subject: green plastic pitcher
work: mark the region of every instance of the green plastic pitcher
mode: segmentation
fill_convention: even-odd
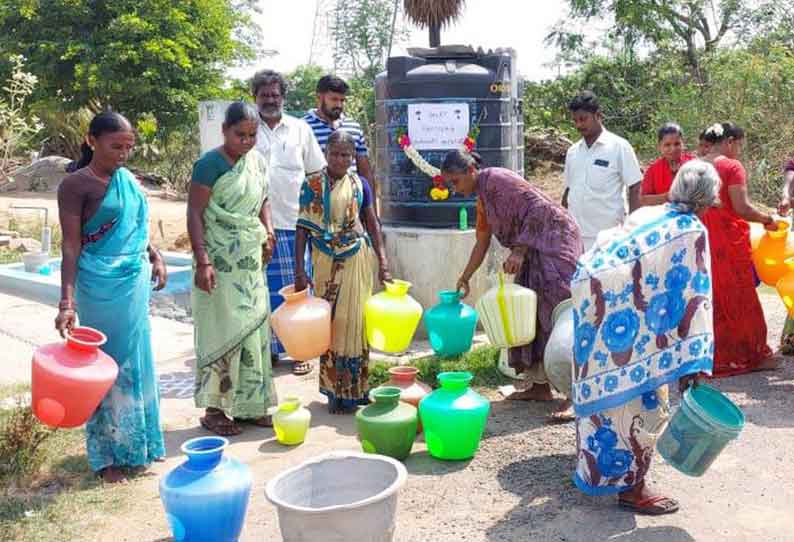
[[[437,375],[441,387],[427,396],[420,402],[419,411],[425,434],[425,438],[430,455],[436,458],[446,460],[464,460],[473,457],[478,449],[480,440],[485,427],[490,408],[490,402],[468,387],[473,377],[470,372],[445,372]]]

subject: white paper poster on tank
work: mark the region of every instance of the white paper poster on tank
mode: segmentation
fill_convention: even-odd
[[[202,154],[223,144],[222,126],[224,119],[226,110],[232,102],[230,101],[214,100],[216,101],[203,101],[199,103],[199,118],[200,140],[201,150]]]
[[[414,148],[418,150],[450,150],[459,148],[469,131],[469,105],[465,103],[417,103],[408,105],[408,135]]]

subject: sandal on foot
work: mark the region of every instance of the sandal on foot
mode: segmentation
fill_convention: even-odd
[[[541,390],[540,391],[534,388],[529,388],[527,389],[513,392],[505,399],[516,401],[530,401],[549,402],[554,400],[554,396],[552,395],[551,391]]]
[[[104,468],[97,472],[97,475],[101,478],[104,483],[115,484],[126,484],[128,481],[126,473],[120,468],[111,466]]]
[[[785,356],[779,354],[775,354],[765,359],[757,366],[750,371],[755,372],[772,371],[780,369],[783,364],[786,360]]]
[[[561,424],[568,423],[572,422],[576,420],[576,416],[572,408],[554,412],[549,415],[545,423],[552,424]]]
[[[228,418],[222,414],[211,414],[200,418],[200,423],[202,427],[211,432],[223,437],[239,435],[242,431],[236,424],[235,421]]]
[[[633,502],[622,499],[618,501],[620,506],[637,514],[655,516],[676,513],[679,509],[679,503],[673,499],[659,495],[636,502]]]
[[[293,375],[300,376],[305,375],[311,373],[313,368],[311,362],[306,361],[304,362],[299,362],[295,361],[293,368]]]
[[[272,417],[270,415],[266,415],[259,418],[251,419],[234,418],[234,422],[240,423],[258,426],[268,428],[273,427]]]

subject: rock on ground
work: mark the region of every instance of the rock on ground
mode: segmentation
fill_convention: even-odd
[[[21,167],[12,172],[11,177],[14,181],[0,186],[0,192],[13,191],[54,192],[61,181],[66,175],[66,167],[71,161],[70,159],[58,156],[48,156],[34,162],[27,166]]]
[[[528,159],[534,161],[548,161],[559,164],[564,164],[567,151],[572,144],[570,140],[555,129],[547,129],[543,130],[529,132],[525,136],[525,151]]]
[[[10,238],[7,245],[9,249],[19,252],[40,252],[42,248],[41,242],[31,238]]]

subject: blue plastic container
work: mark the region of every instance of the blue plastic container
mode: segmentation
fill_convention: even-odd
[[[232,458],[224,457],[223,453],[229,441],[221,436],[197,437],[187,441],[180,447],[189,459],[160,480],[160,494],[175,542],[237,542],[242,530],[251,488],[251,474],[247,466]]]
[[[663,458],[682,473],[696,477],[704,474],[729,442],[738,437],[744,425],[744,415],[734,403],[718,390],[705,384],[701,384],[696,387],[691,387],[685,392],[680,406],[657,442],[657,449]]]
[[[459,292],[455,291],[439,291],[440,303],[425,313],[424,319],[431,346],[436,355],[444,357],[453,357],[470,351],[478,319],[475,309],[461,302]]]

